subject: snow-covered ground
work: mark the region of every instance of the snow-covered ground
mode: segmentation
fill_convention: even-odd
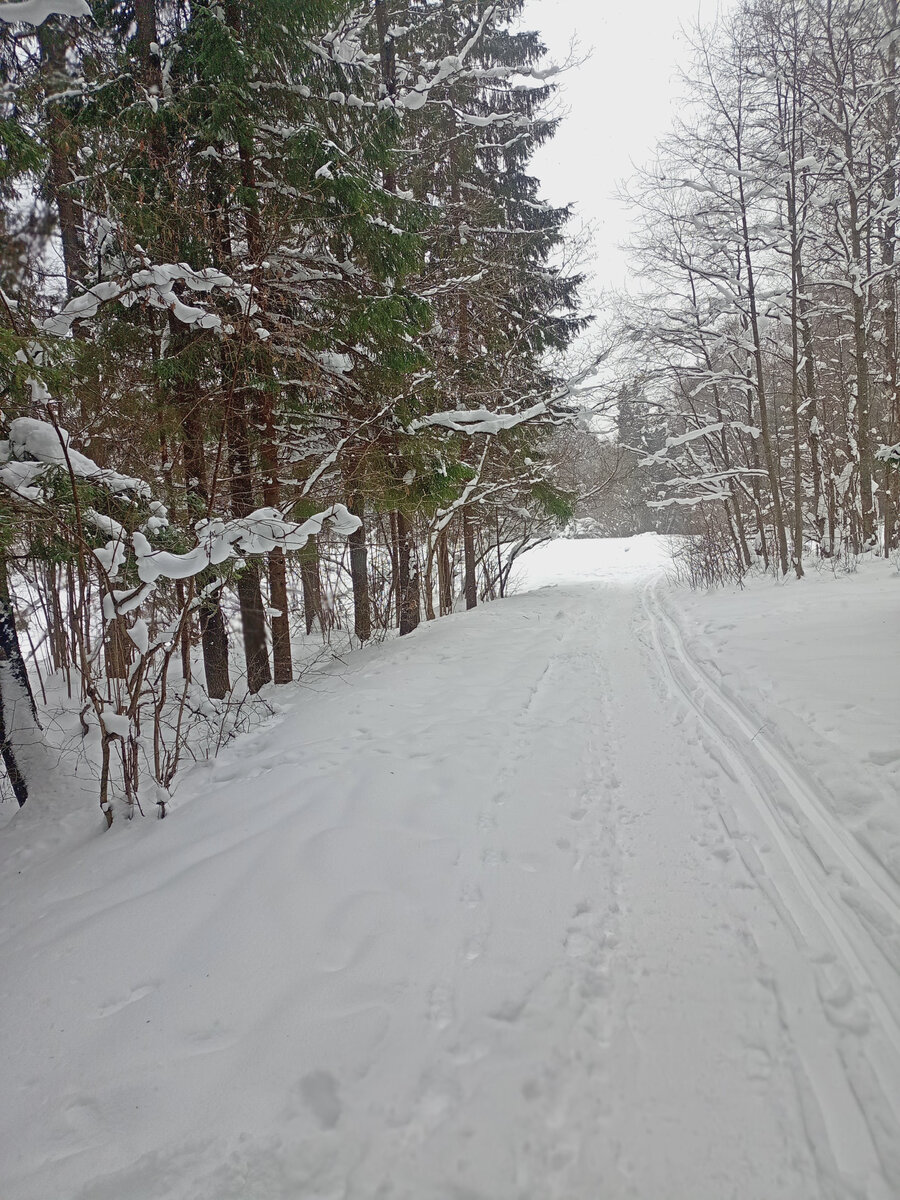
[[[698,597],[669,587],[665,542],[648,534],[635,540],[555,542],[525,559],[517,596],[425,626],[408,638],[361,652],[278,697],[278,716],[185,778],[170,819],[101,827],[93,809],[52,815],[30,803],[3,826],[0,844],[0,1129],[0,1196],[5,1200],[871,1200],[900,1197],[900,621],[900,575],[880,562],[842,579],[826,575]]]

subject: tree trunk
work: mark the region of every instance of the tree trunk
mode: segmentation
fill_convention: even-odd
[[[272,680],[267,648],[265,611],[261,591],[259,566],[252,557],[247,557],[238,576],[237,590],[240,608],[248,690],[253,695]],[[235,387],[227,423],[233,513],[238,518],[247,516],[254,508],[249,444],[247,436],[247,415],[240,388]],[[241,371],[239,363],[235,369]]]
[[[272,679],[267,648],[265,611],[262,596],[258,563],[248,557],[238,575],[237,590],[241,614],[248,689],[251,694],[255,694]]]
[[[398,510],[397,515],[398,583],[399,613],[399,635],[403,636],[411,632],[418,626],[420,619],[420,607],[418,570],[415,559],[415,550],[412,524],[404,513]]]
[[[437,618],[434,607],[434,576],[435,544],[429,530],[423,594],[426,620],[431,622]]]
[[[192,625],[191,615],[189,612],[183,620],[180,636],[180,653],[183,678],[188,683],[192,681],[191,651]],[[175,585],[176,601],[179,611],[184,612],[186,601],[186,593],[183,580],[176,580]]]
[[[48,113],[49,183],[57,213],[68,294],[71,298],[82,287],[86,268],[86,256],[83,230],[84,220],[82,208],[72,189],[76,174],[72,167],[77,144],[74,130],[58,103],[51,100],[55,94],[69,90],[70,80],[66,65],[66,51],[65,38],[60,28],[51,20],[38,27],[37,36],[41,52],[42,72]]]
[[[882,259],[887,271],[885,279],[885,355],[887,395],[887,444],[894,445],[900,436],[900,370],[897,363],[900,358],[900,330],[898,326],[898,301],[900,294],[895,268],[898,227],[896,203],[898,192],[898,169],[896,164],[887,171],[885,193],[887,216],[884,222]],[[883,478],[884,532],[884,552],[886,556],[897,546],[897,520],[900,501],[900,471],[886,464]],[[900,156],[900,130],[898,126],[898,94],[895,86],[887,89],[886,103],[888,139],[885,149],[885,162],[897,164]],[[887,44],[884,67],[885,79],[896,80],[898,68],[897,39],[889,38]],[[887,0],[886,11],[891,28],[896,29],[898,24],[898,0]]]
[[[800,243],[797,222],[795,187],[796,187],[794,148],[792,144],[791,175],[787,185],[787,204],[791,241],[791,409],[792,431],[793,503],[792,541],[794,568],[798,579],[803,577],[802,557],[803,553],[803,483],[800,432],[800,389],[799,314],[798,308]]]
[[[13,744],[12,731],[8,731],[6,717],[7,693],[15,689],[15,684],[12,689],[9,684],[14,682],[11,669],[2,646],[0,646],[0,752],[13,793],[20,807],[25,804],[28,798],[28,785],[23,771],[19,765]]]
[[[198,610],[200,632],[207,692],[212,699],[224,699],[231,690],[228,659],[228,637],[219,599],[219,590],[214,572],[210,568],[199,576],[198,584],[201,594]]]
[[[311,633],[314,622],[318,621],[321,633],[325,634],[325,628],[319,571],[319,558],[316,538],[310,537],[307,543],[299,553],[301,569],[301,578],[304,606],[305,628],[308,637]]]
[[[275,684],[289,684],[293,678],[293,671],[288,602],[286,562],[283,550],[278,546],[269,553],[268,566],[270,605],[275,611],[271,616],[273,671]]]
[[[8,585],[5,559],[0,554],[0,751],[14,795],[21,807],[28,800],[28,785],[23,762],[17,751],[17,735],[24,726],[35,733],[39,730],[36,705],[21,650]]]
[[[747,567],[751,565],[752,559],[747,541],[742,511],[736,488],[732,485],[730,489],[732,494],[732,504],[741,557],[742,566]]]
[[[464,560],[464,587],[467,611],[477,607],[477,586],[474,524],[467,508],[463,508],[462,518],[463,528]]]
[[[776,545],[782,576],[788,573],[788,550],[782,509],[780,472],[770,430],[768,409],[752,260],[743,178],[739,174],[738,185],[739,192],[744,263],[747,275],[747,289],[753,345],[759,420],[765,463],[771,490]],[[738,170],[741,170],[742,159],[738,157]]]
[[[398,628],[401,622],[401,601],[402,593],[400,585],[400,562],[398,524],[398,515],[396,511],[391,511],[389,520],[390,528],[390,550],[392,573],[392,590],[394,598],[395,618],[395,623]]]
[[[876,528],[872,473],[871,403],[866,326],[866,310],[861,288],[857,283],[853,290],[853,324],[857,415],[857,435],[862,545],[869,544],[875,536]],[[853,261],[852,267],[856,280],[862,280],[867,273],[859,227],[859,207],[855,186],[848,184],[850,242]],[[851,140],[848,133],[845,140],[845,148],[848,158],[846,173],[848,179],[852,179],[854,170]]]
[[[209,516],[210,500],[206,466],[205,421],[197,403],[186,360],[192,345],[191,336],[171,313],[169,319],[170,351],[173,358],[182,360],[182,367],[173,382],[171,400],[180,420],[185,493],[189,519],[194,521]],[[228,635],[220,604],[220,591],[215,570],[211,567],[204,570],[197,579],[199,624],[207,692],[212,699],[224,699],[230,691]]]
[[[438,559],[438,577],[440,613],[442,616],[451,613],[453,609],[453,600],[452,573],[449,552],[447,531],[445,527],[439,535],[437,551]]]
[[[349,536],[350,567],[354,605],[354,624],[355,634],[362,644],[371,637],[371,619],[367,554],[366,531],[364,522],[365,508],[363,496],[356,494],[351,497],[348,507],[351,513],[360,519],[360,527]]]
[[[109,679],[127,679],[132,658],[133,646],[125,630],[123,617],[115,617],[107,623],[105,633],[105,646],[106,674]]]
[[[271,618],[273,670],[275,684],[285,684],[292,681],[293,674],[286,564],[285,556],[281,547],[276,547],[268,555],[268,570],[270,605],[274,612]],[[281,491],[278,479],[278,459],[274,413],[271,396],[267,394],[263,402],[262,421],[265,432],[264,440],[261,450],[261,465],[263,473],[263,494],[265,506],[281,511]]]

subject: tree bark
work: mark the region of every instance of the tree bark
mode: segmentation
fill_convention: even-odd
[[[107,677],[111,679],[126,679],[132,659],[133,645],[128,637],[124,627],[124,620],[120,617],[115,617],[107,623],[105,631],[105,649],[106,671]]]
[[[277,547],[268,554],[268,572],[270,604],[275,613],[271,616],[273,670],[275,684],[289,684],[293,678],[293,672],[287,582],[286,560],[282,547]],[[281,490],[278,478],[278,457],[274,413],[271,398],[268,394],[264,398],[262,415],[264,431],[264,440],[261,450],[261,465],[263,473],[263,493],[265,506],[281,511]]]
[[[743,178],[739,175],[738,182],[744,263],[747,274],[747,290],[754,351],[753,355],[756,375],[756,389],[761,436],[765,461],[771,492],[776,544],[782,576],[788,573],[788,550],[783,516],[779,465],[775,453],[770,428],[754,278]],[[740,173],[742,160],[739,155],[737,165]]]
[[[464,587],[467,611],[477,607],[477,586],[474,524],[467,508],[463,508],[462,516],[464,553]]]
[[[398,629],[401,621],[401,600],[402,594],[400,584],[400,562],[398,524],[398,515],[395,510],[390,513],[389,519],[390,535],[390,545],[389,550],[391,559],[392,579],[392,591],[394,600],[395,622]]]
[[[72,167],[76,142],[73,128],[53,96],[68,89],[70,81],[66,66],[66,48],[64,32],[52,18],[38,27],[37,36],[40,49],[48,113],[49,183],[58,218],[68,295],[72,297],[82,287],[86,268],[83,210],[73,191],[76,174]]]
[[[884,221],[882,258],[887,271],[885,282],[885,354],[887,397],[887,445],[895,444],[900,434],[900,330],[898,326],[898,283],[895,269],[898,228],[895,204],[898,192],[898,169],[895,165],[887,171],[885,187],[888,215]],[[883,490],[884,552],[886,556],[897,546],[897,521],[900,504],[900,471],[886,464],[882,485]],[[886,137],[885,162],[897,164],[900,154],[900,137],[897,88],[891,87],[886,92]],[[884,64],[885,79],[896,80],[898,68],[897,38],[889,38]],[[886,15],[891,28],[896,29],[898,25],[898,0],[885,0]]]
[[[238,575],[237,590],[241,615],[248,691],[253,695],[272,680],[267,648],[265,611],[261,591],[259,566],[252,557],[247,557]],[[249,445],[247,434],[247,414],[240,386],[234,388],[227,424],[232,500],[232,507],[235,517],[246,517],[254,508]],[[240,371],[239,363],[234,369]]]
[[[231,690],[228,656],[228,637],[219,597],[219,589],[214,572],[208,569],[199,576],[198,585],[202,593],[198,609],[201,643],[207,692],[212,699],[224,699]],[[204,590],[211,587],[212,591],[208,592]]]
[[[306,634],[310,635],[314,623],[318,621],[321,634],[325,634],[325,627],[319,570],[319,559],[318,548],[315,538],[311,537],[299,553]]]
[[[452,573],[449,553],[448,538],[446,527],[439,535],[437,551],[438,559],[438,579],[440,612],[442,616],[451,613],[453,609]]]
[[[180,636],[180,653],[183,677],[186,682],[190,683],[192,679],[191,649],[192,625],[189,614],[183,621]],[[184,612],[186,601],[186,593],[183,580],[177,580],[175,584],[176,602],[180,611]]]
[[[802,562],[803,550],[803,483],[800,432],[800,364],[799,341],[799,309],[800,243],[797,223],[795,157],[795,147],[792,143],[790,173],[786,194],[791,243],[791,402],[793,489],[793,513],[792,532],[794,569],[798,579],[804,575]]]
[[[28,784],[23,765],[16,751],[16,734],[20,725],[23,705],[27,723],[38,729],[36,704],[19,642],[8,584],[5,558],[0,553],[0,751],[14,795],[20,807],[28,800]]]
[[[206,464],[205,432],[206,424],[199,407],[194,389],[189,378],[187,365],[184,361],[172,385],[171,401],[179,416],[186,501],[189,519],[194,521],[207,517],[210,501]],[[224,699],[230,691],[228,637],[220,602],[218,578],[213,567],[203,570],[197,580],[198,602],[198,618],[207,692],[212,699]],[[172,357],[184,359],[190,353],[192,337],[171,313],[169,319],[170,346]]]
[[[370,603],[365,518],[365,507],[363,497],[358,493],[351,496],[348,507],[351,513],[360,519],[360,527],[349,536],[350,567],[354,606],[354,624],[355,634],[362,644],[371,637],[371,614]]]
[[[397,515],[398,581],[399,615],[399,635],[403,636],[413,631],[420,623],[420,604],[418,570],[415,560],[415,552],[412,523],[403,512],[398,510]]]
[[[870,265],[863,250],[859,193],[856,180],[857,160],[846,95],[847,89],[855,87],[855,81],[840,60],[834,41],[834,16],[830,3],[826,9],[827,31],[843,145],[844,160],[842,174],[846,184],[847,206],[847,232],[850,251],[846,265],[853,298],[851,307],[853,327],[857,424],[856,441],[861,522],[858,550],[871,543],[876,534],[876,518],[874,505],[872,440],[870,427],[872,401],[869,372],[864,282],[870,274]]]

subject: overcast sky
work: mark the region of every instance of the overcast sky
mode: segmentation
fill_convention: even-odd
[[[613,194],[617,183],[632,174],[632,163],[646,163],[657,139],[669,126],[678,92],[677,68],[686,62],[687,48],[679,27],[713,19],[719,7],[719,0],[527,0],[523,25],[540,31],[554,61],[565,61],[573,36],[589,59],[564,76],[561,87],[562,101],[569,111],[555,138],[535,155],[533,172],[541,178],[543,196],[554,203],[575,202],[578,218],[595,225],[593,273],[599,287],[621,287],[627,275],[626,259],[617,247],[629,233],[626,213]]]

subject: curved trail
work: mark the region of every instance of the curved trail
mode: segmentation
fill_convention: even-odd
[[[299,691],[278,717],[197,776],[203,787],[164,824],[88,845],[33,868],[34,910],[13,909],[18,876],[0,876],[0,999],[6,1000],[0,1116],[11,1152],[0,1167],[3,1200],[249,1200],[895,1200],[900,1193],[900,992],[885,940],[899,913],[896,886],[820,805],[813,785],[699,669],[643,570],[627,578],[549,587],[425,627],[411,638],[365,652]],[[41,1044],[46,1066],[37,1074],[28,1042]],[[861,893],[876,923],[843,897]]]

